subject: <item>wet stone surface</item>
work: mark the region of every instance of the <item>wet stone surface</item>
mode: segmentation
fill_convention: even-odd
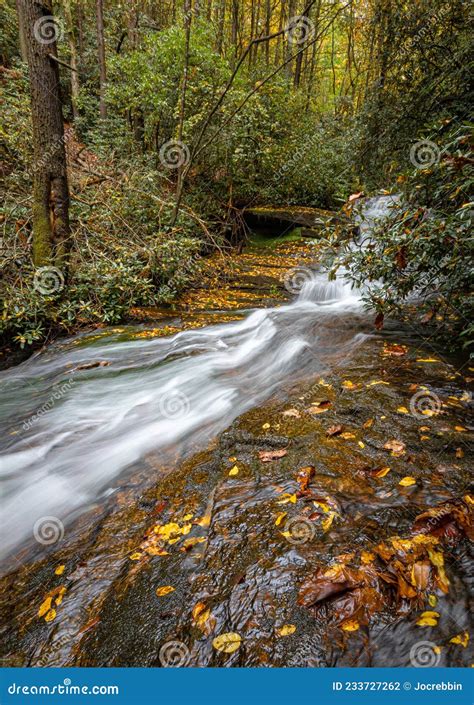
[[[465,363],[454,364],[402,331],[370,336],[347,357],[341,356],[323,378],[318,374],[286,383],[266,402],[244,414],[204,449],[176,462],[151,452],[106,500],[78,518],[61,542],[33,553],[17,551],[2,581],[2,664],[38,666],[243,666],[286,667],[422,665],[422,642],[430,642],[427,654],[433,665],[468,666],[474,661],[469,639],[472,586],[470,545],[473,496],[471,484],[472,404],[469,388],[473,371]],[[228,634],[223,645],[216,638]]]

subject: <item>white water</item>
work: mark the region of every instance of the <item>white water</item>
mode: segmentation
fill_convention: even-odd
[[[200,447],[245,411],[262,403],[291,379],[323,373],[343,361],[366,337],[360,330],[363,313],[359,297],[343,279],[328,282],[325,274],[305,270],[305,281],[297,298],[290,304],[276,308],[251,311],[244,320],[183,332],[171,338],[122,340],[116,333],[84,346],[87,336],[65,345],[55,345],[16,368],[1,374],[2,402],[0,421],[3,455],[0,462],[2,557],[33,536],[33,527],[45,517],[54,517],[66,526],[73,517],[114,490],[126,472],[153,451],[165,460],[168,452]],[[101,360],[111,363],[105,367],[74,371],[78,366]],[[375,218],[382,214],[380,199],[374,203]],[[365,210],[366,223],[372,221],[371,207]]]

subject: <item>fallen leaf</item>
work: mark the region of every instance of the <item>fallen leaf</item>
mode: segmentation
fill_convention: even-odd
[[[363,425],[363,428],[366,429],[371,428],[373,424],[374,420],[373,418],[369,418]]]
[[[360,626],[358,621],[353,619],[343,622],[341,625],[342,630],[349,632],[356,631],[358,630]]]
[[[339,424],[331,426],[327,429],[326,434],[327,437],[331,437],[336,436],[342,433],[343,431],[343,426]]]
[[[239,471],[239,469],[237,465],[233,466],[235,467],[232,467],[228,474],[230,475],[228,476],[234,476],[238,475]]]
[[[194,624],[205,634],[208,636],[212,633],[216,625],[216,620],[207,606],[202,602],[198,602],[193,609],[192,614]]]
[[[298,471],[296,478],[302,492],[307,492],[309,484],[311,480],[315,474],[315,470],[314,466],[305,466]]]
[[[145,548],[145,550],[148,555],[155,556],[162,556],[169,555],[169,552],[159,547],[155,546],[149,546]]]
[[[230,632],[219,635],[213,639],[212,643],[214,648],[219,651],[230,654],[238,650],[241,644],[242,639],[240,635],[236,633]]]
[[[429,594],[428,597],[428,602],[431,607],[435,607],[437,603],[437,597],[433,594]]]
[[[336,513],[334,512],[330,512],[326,518],[322,520],[321,525],[323,529],[324,532],[327,532],[331,526],[333,522],[336,515]]]
[[[55,609],[50,609],[45,616],[45,621],[48,622],[53,621],[57,614]]]
[[[367,565],[371,563],[375,560],[375,555],[371,552],[363,550],[361,552],[361,562],[365,565]]]
[[[469,633],[466,631],[464,631],[449,640],[449,643],[458,644],[462,646],[464,648],[466,648],[469,642]]]
[[[265,423],[262,425],[262,429],[264,430],[268,430],[270,428],[270,424],[269,423]]]
[[[59,565],[54,571],[56,575],[62,575],[65,569],[65,565],[63,564],[64,565]]]
[[[40,606],[40,607],[38,611],[38,617],[41,617],[45,615],[51,608],[52,602],[52,598],[48,596],[43,602]]]
[[[459,447],[459,448],[456,449],[455,454],[456,458],[458,458],[460,459],[464,457],[464,453],[463,449]]]
[[[346,389],[351,389],[357,386],[358,385],[354,384],[351,380],[344,380],[341,386]]]
[[[382,467],[382,468],[373,473],[375,477],[382,478],[386,476],[390,471],[390,467]]]
[[[353,439],[356,437],[355,434],[354,434],[350,432],[344,432],[340,434],[342,436],[340,437],[347,440],[349,439]]]
[[[168,585],[167,586],[163,586],[156,589],[156,595],[160,597],[165,596],[169,594],[175,590],[176,589],[172,586]]]
[[[413,485],[416,484],[416,479],[410,476],[406,476],[399,481],[399,485],[403,486],[404,487],[408,487]]]
[[[273,460],[283,457],[287,454],[287,449],[281,449],[279,450],[263,451],[259,451],[258,455],[260,460],[263,462],[270,462]]]
[[[290,417],[299,418],[301,417],[301,413],[296,409],[292,408],[287,410],[283,411],[282,415],[286,417]]]
[[[380,331],[383,327],[384,319],[384,314],[382,313],[378,313],[374,321],[375,328]]]
[[[135,552],[130,555],[130,560],[138,560],[143,557],[143,553],[139,552]]]
[[[403,442],[396,439],[391,439],[384,444],[384,449],[392,451],[392,455],[397,456],[404,454],[406,446]]]
[[[365,449],[365,445],[362,441],[358,441],[358,443],[359,447],[363,449],[364,447]]]
[[[454,427],[455,431],[460,432],[464,432],[468,430],[466,428],[462,426],[457,425]]]
[[[206,528],[210,526],[211,519],[211,515],[205,515],[199,520],[195,520],[195,524],[203,528]]]
[[[206,537],[193,537],[185,539],[182,545],[182,549],[186,550],[194,546],[194,545],[202,543],[206,541]]]
[[[287,512],[279,512],[277,516],[275,522],[275,526],[279,526],[283,520],[287,515]]]
[[[307,411],[312,414],[319,414],[324,413],[329,410],[332,405],[329,400],[323,400],[321,401],[312,403],[312,404]]]
[[[296,630],[296,626],[292,624],[286,624],[276,631],[281,636],[285,636],[293,634]]]
[[[397,412],[403,414],[409,414],[409,410],[404,406],[401,406],[397,408]]]
[[[278,504],[285,504],[290,502],[292,503],[296,503],[297,499],[296,494],[282,493],[281,498],[277,503]]]

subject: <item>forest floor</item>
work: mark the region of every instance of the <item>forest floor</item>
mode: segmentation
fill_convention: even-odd
[[[465,666],[474,664],[469,634],[471,576],[467,573],[473,497],[469,493],[469,390],[473,370],[464,362],[446,358],[435,346],[392,321],[383,333],[375,332],[370,321],[341,319],[340,328],[356,327],[366,333],[363,344],[337,359],[327,375],[291,381],[267,402],[245,413],[205,448],[165,465],[159,454],[149,454],[106,501],[79,517],[60,543],[41,553],[26,548],[12,559],[1,582],[3,665],[56,666],[408,666],[423,657],[420,644],[430,643],[428,656],[440,665]],[[314,255],[313,247],[301,241],[288,241],[271,252],[251,248],[238,258],[227,282],[186,294],[172,312],[136,311],[136,315],[156,320],[126,330],[129,337],[155,337],[218,321],[235,320],[249,307],[277,305],[289,298],[281,284],[283,272]],[[409,403],[415,393],[429,387],[441,401],[440,409],[420,417],[413,414]],[[163,664],[168,649],[176,663]]]

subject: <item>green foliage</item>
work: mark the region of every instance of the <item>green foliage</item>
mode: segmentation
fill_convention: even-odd
[[[472,321],[474,308],[472,259],[474,252],[473,244],[474,202],[470,201],[474,179],[472,140],[473,132],[472,125],[453,128],[445,134],[446,125],[430,134],[431,141],[441,145],[439,159],[428,169],[418,168],[399,178],[402,188],[400,204],[373,234],[363,248],[354,248],[346,244],[336,263],[347,267],[353,280],[362,287],[365,301],[382,314],[406,312],[406,304],[416,303],[418,312],[425,322],[436,326],[453,347],[462,342],[468,348],[474,341]]]

